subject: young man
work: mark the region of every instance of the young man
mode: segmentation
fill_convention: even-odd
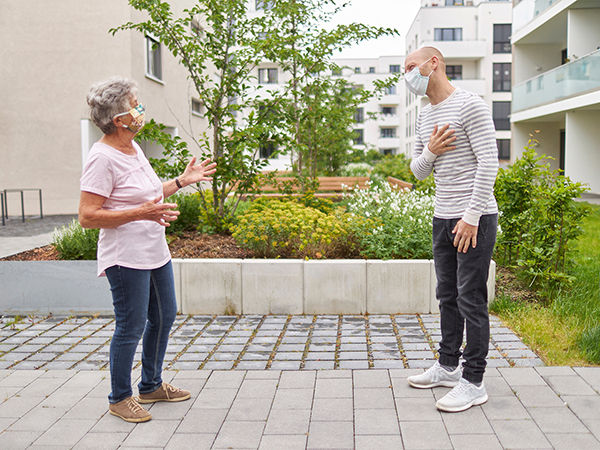
[[[408,89],[417,95],[427,95],[431,103],[422,109],[418,117],[416,138],[411,169],[418,179],[425,179],[433,170],[436,187],[435,209],[433,223],[433,251],[437,282],[436,294],[440,305],[442,337],[439,348],[440,360],[424,373],[408,378],[408,383],[414,388],[453,387],[451,391],[435,404],[439,410],[451,412],[462,411],[485,402],[488,398],[483,381],[489,342],[489,321],[487,300],[487,283],[489,267],[496,238],[498,208],[493,193],[493,189],[498,168],[498,154],[492,117],[489,109],[479,96],[454,87],[447,79],[443,55],[434,47],[424,47],[408,55],[405,64],[405,79]],[[463,354],[465,361],[462,368],[458,366],[466,321],[467,344]]]

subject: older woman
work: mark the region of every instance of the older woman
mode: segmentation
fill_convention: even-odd
[[[109,396],[109,412],[129,422],[143,422],[151,419],[151,415],[139,404],[161,401],[175,402],[190,399],[190,393],[165,383],[161,378],[162,366],[170,330],[176,315],[176,301],[170,253],[165,238],[165,227],[177,218],[176,204],[162,201],[186,185],[206,180],[215,170],[215,164],[207,160],[195,166],[195,157],[190,162],[182,175],[163,183],[154,172],[139,146],[133,139],[144,125],[144,107],[138,102],[136,84],[132,81],[121,78],[111,78],[92,87],[87,97],[92,119],[104,134],[92,147],[82,174],[79,220],[83,228],[101,228],[98,246],[98,276],[106,275],[110,284],[116,320],[116,325],[110,348],[111,392]],[[131,371],[136,348],[143,334],[141,381],[138,386],[140,396],[134,399],[131,388]]]

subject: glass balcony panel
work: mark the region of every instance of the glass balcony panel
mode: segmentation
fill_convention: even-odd
[[[561,66],[514,86],[512,93],[512,113],[554,102],[588,92],[600,89],[600,50],[596,50],[586,56]]]

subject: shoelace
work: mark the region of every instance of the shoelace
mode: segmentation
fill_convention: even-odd
[[[139,412],[143,411],[143,409],[132,397],[128,399],[127,404],[128,408],[135,414],[139,413]]]
[[[470,387],[469,384],[465,383],[459,382],[459,384],[449,392],[454,397],[456,397],[467,391]]]
[[[173,386],[167,383],[163,383],[164,387],[167,392],[169,391],[173,393],[177,393],[181,391],[181,389]]]

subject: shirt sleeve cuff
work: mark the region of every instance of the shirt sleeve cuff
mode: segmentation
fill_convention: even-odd
[[[472,226],[478,226],[479,224],[479,220],[481,216],[481,214],[475,213],[470,211],[466,211],[463,216],[462,219],[464,222]]]
[[[429,147],[425,147],[422,154],[426,161],[430,162],[430,163],[435,161],[437,157],[437,155],[432,152],[427,148]]]

